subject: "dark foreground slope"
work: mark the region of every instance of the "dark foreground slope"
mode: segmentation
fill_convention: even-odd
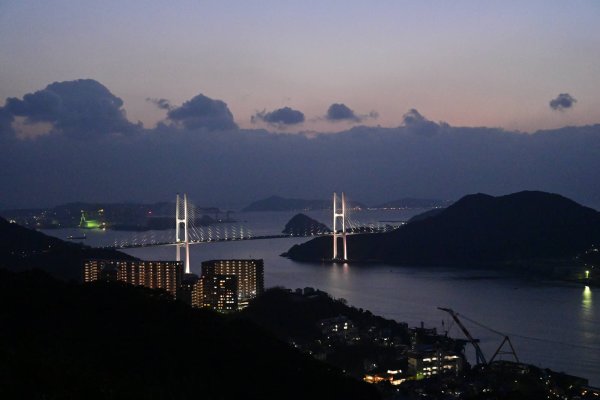
[[[575,258],[595,244],[600,243],[600,212],[580,205],[559,195],[540,192],[520,192],[511,195],[496,197],[483,194],[469,195],[438,213],[425,218],[413,220],[406,225],[392,232],[383,234],[349,236],[348,242],[350,261],[377,261],[400,264],[421,265],[462,265],[466,266],[505,265],[518,265],[542,263],[572,263]],[[331,258],[331,239],[323,237],[292,248],[287,254],[291,259],[313,261]]]
[[[112,250],[91,248],[80,244],[67,242],[61,240],[7,221],[0,217],[0,267],[15,271],[23,271],[35,268],[43,270],[60,279],[81,281],[83,260],[93,258],[134,259],[129,255]]]
[[[241,318],[247,318],[258,325],[273,333],[279,338],[286,341],[292,338],[295,342],[304,343],[316,340],[322,334],[318,322],[323,319],[336,317],[343,315],[349,318],[359,327],[365,329],[372,327],[390,330],[390,336],[400,336],[408,342],[408,330],[405,325],[373,315],[370,311],[355,308],[346,304],[344,300],[335,300],[326,293],[321,291],[310,291],[303,295],[280,288],[270,288],[251,302],[249,306],[240,313]]]
[[[84,285],[62,283],[36,271],[17,274],[0,270],[0,398],[57,399],[190,399],[194,398],[215,399],[370,399],[378,398],[372,387],[343,376],[332,368],[301,354],[286,344],[271,337],[251,323],[226,318],[208,311],[196,310],[172,299],[164,292],[116,284],[99,283]]]

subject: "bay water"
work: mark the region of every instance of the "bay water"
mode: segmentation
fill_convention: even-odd
[[[202,260],[240,258],[259,258],[265,261],[265,287],[281,286],[293,289],[308,287],[318,288],[337,298],[345,298],[350,305],[368,310],[384,317],[406,322],[411,326],[423,325],[437,328],[440,333],[448,332],[451,337],[463,338],[461,331],[439,307],[451,308],[462,316],[462,321],[474,337],[478,338],[485,355],[490,358],[504,338],[481,325],[510,336],[520,361],[589,379],[591,385],[600,386],[600,289],[583,285],[522,276],[500,271],[437,267],[431,268],[405,266],[316,263],[299,263],[279,256],[292,246],[311,238],[288,238],[201,243],[192,245],[190,250],[192,272],[200,274]],[[197,234],[220,236],[242,229],[255,236],[281,233],[284,225],[296,213],[290,212],[235,213],[237,223],[221,224],[217,233],[217,227],[195,229]],[[149,237],[159,241],[175,232],[168,231],[152,232],[81,231],[72,229],[44,231],[60,238],[87,233],[86,245],[105,246],[118,242],[147,241]],[[387,224],[396,225],[422,210],[364,210],[351,213],[352,224],[380,226]],[[175,248],[171,246],[156,246],[124,250],[129,254],[146,260],[171,260],[175,258]],[[331,227],[331,211],[305,212],[310,216]],[[474,350],[468,345],[466,350],[470,360],[474,361]]]

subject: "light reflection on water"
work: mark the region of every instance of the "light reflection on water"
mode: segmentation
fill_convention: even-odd
[[[592,294],[592,290],[589,286],[585,286],[583,290],[582,297],[580,313],[581,317],[581,323],[585,328],[582,332],[584,342],[585,341],[593,341],[595,338],[594,332],[598,332],[598,330],[594,330],[594,328],[599,328],[597,321],[594,320],[594,311]],[[600,370],[600,365],[598,367]]]
[[[589,286],[585,286],[582,297],[582,312],[584,316],[589,316],[593,314],[593,310],[592,291],[590,287]]]

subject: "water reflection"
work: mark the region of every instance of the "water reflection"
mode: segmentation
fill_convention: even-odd
[[[329,276],[331,284],[337,287],[347,286],[353,282],[351,278],[349,265],[347,263],[339,264],[336,263],[328,267],[324,267],[329,269]]]
[[[585,319],[590,318],[592,317],[593,313],[593,309],[592,292],[589,286],[585,286],[582,297],[582,308],[581,306],[582,315]]]

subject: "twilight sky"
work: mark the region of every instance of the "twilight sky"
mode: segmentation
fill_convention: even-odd
[[[168,113],[147,99],[165,99],[175,108],[200,93],[226,102],[239,128],[259,128],[287,132],[310,131],[343,131],[354,125],[393,127],[403,124],[403,115],[413,107],[433,121],[444,121],[454,126],[486,126],[525,131],[600,123],[600,1],[449,1],[246,1],[63,1],[0,1],[0,108],[7,97],[21,98],[53,82],[89,78],[97,80],[123,100],[128,119],[151,128]],[[548,104],[560,94],[569,94],[578,101],[571,107],[554,110]],[[346,106],[332,109],[333,104]]]

